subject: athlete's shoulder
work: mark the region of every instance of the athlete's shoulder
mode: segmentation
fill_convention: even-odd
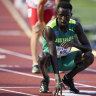
[[[47,23],[47,25],[45,26],[50,26],[52,29],[55,25],[56,27],[56,18],[51,20]]]
[[[76,20],[75,20],[71,18],[69,21],[69,23],[74,24],[76,24]]]

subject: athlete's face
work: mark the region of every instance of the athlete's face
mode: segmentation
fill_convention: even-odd
[[[71,15],[71,10],[69,9],[65,9],[60,7],[57,12],[58,24],[61,26],[66,26],[68,23],[70,19]]]

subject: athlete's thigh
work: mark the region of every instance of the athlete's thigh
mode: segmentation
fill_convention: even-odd
[[[60,65],[59,63],[59,66],[61,66],[60,69],[62,71],[68,71],[73,69],[74,67],[75,69],[76,63],[75,65],[75,60],[76,54],[80,51],[76,51],[69,53],[67,56],[63,57],[62,58],[59,62],[63,63]]]
[[[92,54],[93,53],[89,51],[89,52],[82,53],[81,51],[76,55],[75,59],[75,63],[78,64],[82,62],[86,62],[87,65],[92,63],[94,60],[94,55]]]

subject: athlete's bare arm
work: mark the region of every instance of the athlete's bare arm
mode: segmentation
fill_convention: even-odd
[[[86,36],[80,23],[78,21],[76,22],[76,26],[75,33],[76,33],[79,40],[80,44],[73,42],[65,42],[61,44],[61,46],[66,48],[71,47],[75,47],[79,49],[83,52],[85,52],[92,51],[89,41]]]
[[[45,40],[46,38],[47,43],[50,53],[52,59],[52,63],[54,71],[55,74],[59,74],[58,69],[58,68],[57,64],[58,66],[57,62],[57,58],[56,47],[54,39],[55,41],[55,35],[52,29],[48,26],[46,28],[45,26],[44,34]]]
[[[76,46],[76,45],[74,46],[81,50],[85,52],[86,51],[92,51],[89,41],[86,36],[80,23],[77,21],[76,24],[76,33],[81,44],[81,45]]]
[[[63,83],[61,83],[61,81],[58,68],[57,57],[56,47],[55,42],[55,35],[53,31],[50,27],[46,26],[48,27],[45,27],[44,34],[43,34],[47,42],[47,43],[51,57],[52,64],[55,76],[56,84],[55,92],[54,96],[56,95],[57,96],[56,94],[58,94],[60,90],[60,96],[62,96],[62,89]]]

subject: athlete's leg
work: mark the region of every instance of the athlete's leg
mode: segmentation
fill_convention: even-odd
[[[39,69],[37,61],[37,57],[39,53],[39,50],[38,50],[40,46],[40,42],[39,41],[41,34],[40,28],[42,28],[36,25],[38,20],[37,15],[37,10],[38,9],[34,8],[28,6],[28,15],[32,28],[32,34],[30,44],[31,42],[30,46],[31,44],[31,51],[33,64],[32,71],[32,73],[38,73],[39,71]]]
[[[72,78],[78,73],[82,71],[92,64],[94,60],[94,55],[90,52],[88,52],[84,53],[81,52],[77,53],[77,54],[75,58],[75,61],[74,61],[76,65],[76,67],[66,75],[71,78]]]
[[[42,73],[44,78],[49,78],[48,73],[48,68],[51,62],[50,55],[50,54],[46,52],[42,52],[38,57],[38,62],[40,69],[41,73]]]
[[[76,88],[75,87],[73,82],[73,78],[77,73],[82,71],[90,65],[91,65],[94,60],[94,57],[92,53],[90,52],[85,53],[85,54],[80,51],[75,55],[75,60],[74,61],[76,65],[72,70],[73,71],[71,71],[62,78],[64,79],[62,79],[65,85],[66,84],[70,89],[70,90],[76,93],[79,93],[79,90]]]
[[[41,81],[40,92],[46,93],[49,92],[49,87],[48,89],[49,81],[48,70],[49,64],[50,66],[50,62],[51,58],[50,60],[50,54],[45,52],[41,53],[38,57],[38,62],[40,69],[41,73],[43,74],[43,78],[45,78]]]
[[[39,42],[41,35],[41,31],[40,30],[36,30],[35,28],[35,24],[33,27],[32,25],[32,32],[31,45],[31,49],[32,55],[33,65],[36,64],[37,64],[37,57],[39,53],[40,44],[40,40]]]

